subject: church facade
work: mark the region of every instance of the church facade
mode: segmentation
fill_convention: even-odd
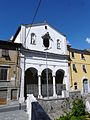
[[[41,24],[25,25],[21,25],[18,29],[12,41],[15,43],[21,43],[23,47],[20,50],[19,61],[20,59],[21,76],[20,80],[21,84],[20,89],[20,100],[22,103],[27,96],[27,94],[33,94],[35,97],[40,98],[54,97],[55,98],[61,96],[63,96],[63,91],[68,91],[70,86],[69,79],[68,61],[67,46],[67,42],[66,37],[51,26],[49,24],[45,23],[39,23]],[[44,42],[44,38],[45,36],[49,36],[47,37],[49,41]],[[47,46],[48,43],[48,48]],[[46,43],[46,47],[45,45]]]

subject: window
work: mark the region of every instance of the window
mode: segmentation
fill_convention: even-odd
[[[87,73],[85,65],[82,65],[82,68],[85,73]]]
[[[35,44],[36,40],[36,36],[35,33],[31,33],[31,44],[35,45],[36,43]]]
[[[77,65],[73,64],[73,69],[76,73],[77,71],[76,66]]]
[[[61,49],[61,42],[58,38],[57,41],[57,49]]]
[[[83,54],[81,54],[81,59],[85,59],[85,58]]]
[[[1,67],[0,68],[0,80],[7,80],[7,70],[9,69]]]
[[[74,58],[74,52],[71,52],[72,57]]]
[[[77,90],[77,82],[74,82],[74,89]]]
[[[3,49],[2,50],[2,56],[5,57],[9,56],[9,50]]]
[[[47,29],[47,26],[45,26],[45,29]]]

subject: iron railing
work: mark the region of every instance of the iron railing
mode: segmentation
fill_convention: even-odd
[[[27,94],[33,94],[36,98],[38,95],[38,85],[36,84],[28,84],[27,87]],[[56,94],[58,95],[62,95],[62,90],[66,90],[66,85],[64,84],[56,84]],[[42,84],[41,87],[41,94],[43,97],[47,97],[47,84]],[[49,96],[53,96],[53,84],[48,84],[48,94]]]

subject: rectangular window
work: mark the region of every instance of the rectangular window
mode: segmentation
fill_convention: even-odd
[[[72,58],[74,58],[74,52],[71,52]]]
[[[5,57],[9,56],[9,50],[3,49],[2,50],[2,56]]]
[[[31,33],[31,44],[35,45],[36,43],[36,37],[35,33]]]
[[[61,42],[58,38],[57,41],[57,49],[61,49]]]
[[[0,80],[7,80],[7,70],[9,69],[0,67]]]
[[[73,64],[73,71],[77,72],[76,66],[77,65]]]
[[[85,58],[83,54],[81,54],[81,59],[85,59]]]
[[[85,73],[87,73],[85,65],[82,65],[82,68]]]

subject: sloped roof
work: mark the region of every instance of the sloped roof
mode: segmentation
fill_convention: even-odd
[[[6,41],[0,40],[0,48],[3,49],[15,49],[21,47],[23,45],[20,43],[14,43],[11,41]]]
[[[55,30],[60,34],[66,37],[66,35],[64,35],[61,31],[60,33],[58,29],[57,31],[57,29],[53,27],[49,24],[46,22],[42,22],[44,23],[40,23],[28,24],[21,24],[27,28],[28,27],[33,27],[38,26],[47,25],[51,27],[51,28]],[[12,40],[13,43],[15,39],[19,33],[21,29],[21,26],[19,26]]]
[[[67,46],[68,50],[68,51],[77,53],[84,54],[89,54],[90,56],[90,51],[89,51],[85,49],[84,50],[73,48],[69,46]]]

